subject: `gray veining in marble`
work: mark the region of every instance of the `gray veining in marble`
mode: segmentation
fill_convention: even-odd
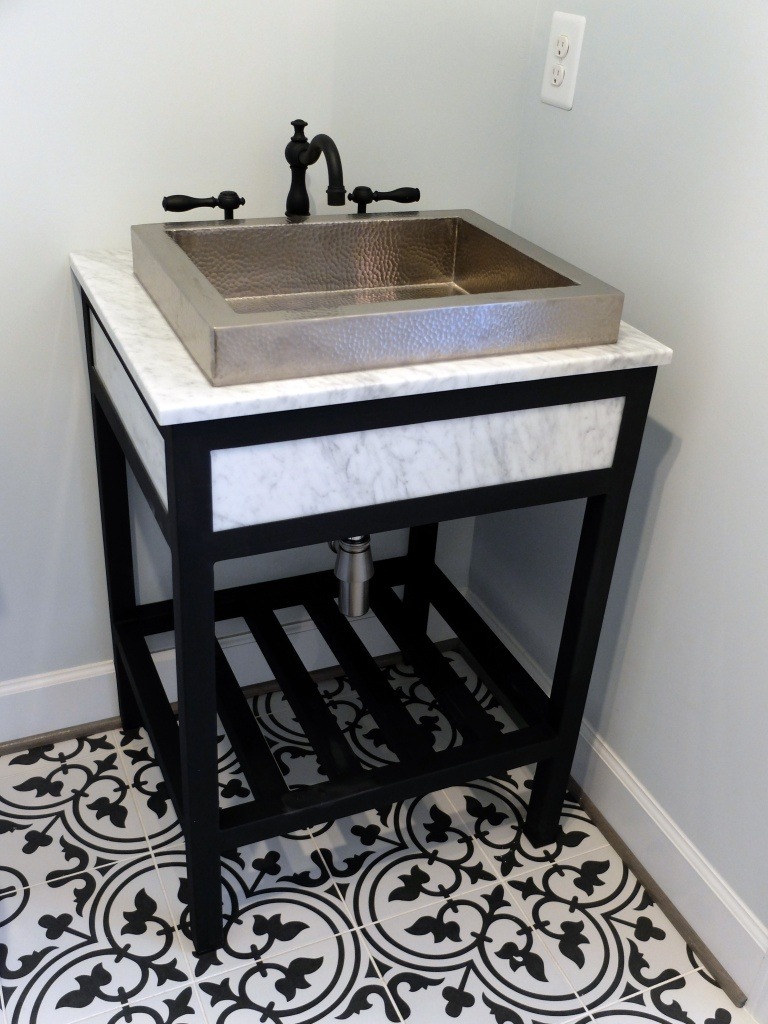
[[[211,453],[213,526],[216,531],[369,505],[611,467],[624,403],[623,397],[412,424],[266,444],[216,450]]]
[[[503,355],[219,388],[212,388],[133,274],[131,251],[103,251],[72,255],[71,262],[75,274],[119,349],[120,355],[140,389],[158,424],[162,425],[433,392],[579,374],[666,364],[672,357],[671,349],[623,323],[616,344],[589,347]]]

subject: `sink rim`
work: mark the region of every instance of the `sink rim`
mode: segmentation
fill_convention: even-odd
[[[338,318],[365,317],[415,311],[484,306],[507,303],[565,298],[574,301],[579,299],[573,288],[587,289],[591,295],[624,296],[619,290],[509,230],[468,209],[424,210],[365,214],[365,223],[406,222],[429,219],[461,219],[569,280],[573,284],[545,287],[356,303],[300,314],[293,310],[282,310],[237,312],[168,232],[191,232],[209,229],[236,231],[272,227],[300,230],[303,226],[360,223],[363,216],[354,213],[313,215],[305,217],[241,218],[230,221],[215,220],[161,222],[131,226],[134,255],[137,243],[144,248],[214,330],[295,322],[304,324]]]
[[[617,342],[624,297],[620,291],[469,209],[366,214],[333,214],[302,218],[264,218],[156,223],[132,227],[133,272],[211,384],[215,387],[407,366],[513,352],[544,351]],[[532,288],[356,303],[317,310],[278,309],[238,312],[168,232],[211,230],[235,232],[270,227],[282,232],[331,229],[336,225],[421,222],[438,219],[459,220],[541,265],[544,283],[550,271],[573,283]],[[484,264],[482,252],[473,254],[469,266],[494,273],[494,257]],[[292,246],[292,258],[301,260],[301,246]],[[231,270],[233,285],[238,283],[236,264]],[[439,244],[439,239],[426,239],[427,245]],[[311,259],[325,258],[316,250]],[[275,249],[278,266],[282,251]]]

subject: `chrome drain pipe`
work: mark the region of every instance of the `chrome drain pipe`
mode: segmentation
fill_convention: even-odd
[[[355,618],[366,614],[369,608],[369,584],[374,572],[369,535],[360,535],[329,542],[329,546],[337,554],[334,573],[339,582],[339,607],[342,613],[349,618]]]

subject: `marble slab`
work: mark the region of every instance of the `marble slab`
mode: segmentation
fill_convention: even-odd
[[[213,521],[215,531],[358,507],[610,467],[613,459],[625,398],[616,398],[418,423],[281,442],[216,450],[211,453]]]
[[[166,510],[168,505],[165,447],[164,439],[122,365],[115,351],[99,325],[92,321],[93,352],[95,368],[108,392],[124,426],[146,469]]]
[[[165,425],[434,392],[459,390],[464,388],[664,364],[671,360],[671,349],[623,322],[616,344],[467,359],[254,384],[214,387],[209,384],[148,295],[133,274],[130,250],[72,254],[72,269],[115,343],[124,364],[159,425]]]

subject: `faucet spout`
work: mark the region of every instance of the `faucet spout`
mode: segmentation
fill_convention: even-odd
[[[329,184],[327,189],[328,205],[333,206],[343,206],[346,200],[346,191],[343,181],[342,165],[338,149],[331,137],[325,134],[318,134],[313,137],[307,149],[300,158],[303,163],[308,166],[316,162],[321,154],[325,156],[328,172]]]
[[[329,206],[343,206],[346,200],[346,189],[344,185],[341,161],[337,146],[329,136],[324,134],[316,134],[310,142],[304,133],[304,128],[308,125],[305,121],[298,119],[291,122],[295,130],[293,135],[285,150],[285,156],[292,173],[291,187],[288,194],[286,206],[286,216],[309,216],[309,198],[306,185],[306,168],[319,160],[320,156],[324,156],[327,164],[329,184],[327,192]]]

